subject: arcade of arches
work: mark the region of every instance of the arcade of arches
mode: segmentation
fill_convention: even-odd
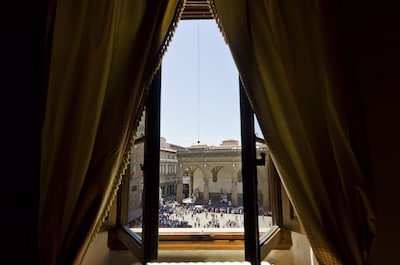
[[[241,147],[237,140],[228,140],[224,141],[218,146],[196,145],[189,147],[182,147],[167,143],[165,139],[161,137],[160,141],[160,197],[174,196],[178,203],[185,203],[190,202],[203,205],[207,204],[211,205],[242,206],[243,190],[243,182],[241,158]],[[144,144],[135,145],[131,161],[130,188],[129,219],[133,219],[138,216],[134,212],[141,208],[143,185],[143,174],[139,167],[142,163]],[[269,183],[266,166],[257,167],[258,185],[258,206],[270,212],[271,207]],[[266,154],[268,151],[266,145],[257,145],[257,157],[262,153]]]

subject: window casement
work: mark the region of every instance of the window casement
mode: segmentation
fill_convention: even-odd
[[[268,170],[276,173],[269,174],[269,183],[271,207],[273,222],[276,226],[267,233],[260,233],[258,221],[257,169],[265,163],[262,156],[256,152],[256,142],[265,142],[260,138],[255,136],[254,127],[255,116],[248,102],[242,86],[240,84],[242,151],[242,174],[249,177],[243,178],[243,191],[244,222],[245,226],[244,232],[216,232],[212,235],[204,233],[169,232],[159,233],[159,220],[158,211],[159,207],[160,145],[160,103],[161,75],[159,71],[153,82],[144,112],[145,122],[145,134],[135,140],[135,146],[144,146],[143,161],[139,161],[140,167],[134,169],[143,171],[143,178],[135,187],[143,190],[141,198],[136,198],[143,204],[143,227],[138,230],[131,229],[128,224],[128,204],[130,187],[129,180],[132,176],[129,169],[123,178],[117,200],[116,210],[116,228],[109,232],[109,246],[110,250],[129,249],[142,263],[157,260],[158,256],[158,249],[173,249],[177,250],[198,249],[245,249],[245,259],[253,264],[259,264],[268,254],[273,249],[288,249],[291,245],[290,230],[301,232],[301,230],[286,194],[279,180],[279,176],[273,168]]]
[[[160,187],[160,177],[167,177],[170,172],[169,167],[173,168],[175,173],[178,166],[160,165],[160,123],[161,67],[152,82],[142,116],[143,122],[138,129],[134,147],[144,151],[142,156],[138,156],[123,178],[115,205],[110,214],[110,218],[115,218],[115,229],[110,230],[108,246],[112,250],[128,249],[144,264],[158,259],[158,249],[173,249],[177,250],[198,249],[244,249],[245,259],[253,264],[260,264],[272,249],[287,249],[291,247],[291,240],[290,231],[301,232],[301,228],[288,198],[280,182],[279,177],[268,154],[257,152],[257,144],[266,142],[261,138],[256,136],[255,129],[256,116],[252,110],[240,81],[239,82],[240,97],[242,177],[243,189],[244,232],[220,231],[211,234],[207,233],[179,232],[164,232],[159,230],[159,212],[160,196],[166,189],[176,193],[177,187]],[[268,171],[268,190],[273,227],[266,232],[261,231],[258,221],[259,201],[257,173],[261,170]],[[132,192],[140,195],[134,200],[142,204],[142,226],[138,229],[131,229],[128,223],[129,197]],[[210,19],[205,10],[204,1],[187,1],[187,9],[181,19]],[[183,192],[189,193],[188,187],[184,186]],[[131,178],[135,178],[135,185],[130,184]],[[162,154],[163,159],[169,155]],[[137,177],[141,174],[142,178]]]

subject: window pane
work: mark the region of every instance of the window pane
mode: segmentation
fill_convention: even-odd
[[[168,240],[205,241],[222,239],[230,244],[234,240],[242,242],[235,245],[229,245],[230,249],[244,249],[244,231],[243,180],[247,178],[242,173],[242,157],[239,97],[239,75],[229,50],[213,20],[194,21],[180,21],[174,38],[163,60],[161,86],[161,125],[159,173],[159,206],[158,211],[159,243]],[[130,165],[128,223],[133,232],[142,237],[143,219],[143,179],[145,119],[144,113],[138,128]],[[266,238],[274,226],[274,221],[271,215],[271,191],[268,171],[265,165],[257,167],[258,185],[259,231],[261,238]],[[257,147],[257,157],[268,152],[262,140],[262,133],[255,119],[255,132],[258,140]],[[186,34],[184,43],[179,42],[181,34]]]
[[[177,170],[171,175],[170,179],[174,179],[176,184],[175,189],[171,183],[167,183],[168,178],[165,173],[160,175],[160,184],[162,192],[162,203],[160,209],[160,228],[191,228],[186,231],[217,231],[216,228],[227,231],[243,232],[243,195],[241,169],[241,149],[238,141],[229,140],[222,143],[219,147],[201,146],[193,146],[176,150],[176,159],[169,159],[170,165],[176,165]],[[161,158],[169,153],[171,154],[175,151],[168,143],[164,142],[167,147],[161,148]],[[167,163],[162,161],[159,163]]]
[[[137,128],[135,135],[135,143],[132,152],[131,156],[129,180],[128,219],[128,226],[141,237],[142,227],[143,205],[142,205],[144,181],[143,178],[143,172],[142,167],[144,163],[144,147],[145,125],[145,111],[143,111],[143,114]]]
[[[258,166],[257,167],[257,184],[258,182],[257,192],[259,215],[259,228],[260,242],[267,238],[268,234],[273,231],[273,229],[277,227],[275,221],[272,217],[273,212],[272,207],[273,191],[271,185],[271,177],[269,173],[267,160],[268,158],[268,148],[265,142],[265,140],[257,119],[254,114],[254,122],[256,141],[257,155],[257,159],[264,159],[263,164]],[[264,158],[261,156],[264,155]]]
[[[179,23],[173,39],[163,60],[161,111],[161,137],[161,157],[160,166],[161,172],[167,168],[177,168],[172,174],[167,171],[160,174],[160,185],[162,197],[159,214],[160,234],[171,232],[178,236],[186,233],[208,235],[215,235],[222,232],[239,233],[243,239],[244,230],[243,217],[243,195],[241,167],[240,124],[239,89],[239,75],[229,50],[214,20],[186,20]],[[167,155],[175,155],[174,159],[164,159]]]

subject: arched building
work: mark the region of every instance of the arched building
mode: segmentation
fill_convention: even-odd
[[[178,162],[177,175],[177,201],[181,202],[186,198],[191,197],[196,200],[196,203],[203,204],[214,203],[227,203],[233,206],[241,206],[243,195],[241,155],[241,147],[238,141],[234,140],[224,140],[220,146],[195,145],[184,149],[178,150],[177,155]],[[270,209],[269,193],[269,187],[267,175],[267,171],[265,167],[257,167],[258,181],[258,193],[260,207],[266,209]],[[265,144],[257,147],[257,154],[268,152]]]
[[[218,146],[196,145],[186,148],[176,145],[168,143],[165,138],[160,137],[160,196],[166,197],[171,196],[176,197],[177,203],[184,203],[188,201],[198,204],[209,204],[221,206],[231,206],[235,207],[243,205],[243,180],[246,176],[242,175],[241,153],[242,151],[238,141],[234,140],[225,140]],[[144,146],[143,141],[135,144],[132,154],[130,170],[129,209],[129,219],[137,218],[141,214],[143,187],[143,171],[140,169],[144,162],[143,157]],[[266,166],[257,166],[258,200],[259,207],[266,211],[271,211],[270,193],[269,195],[270,187]],[[257,158],[262,153],[267,154],[268,152],[266,145],[257,144]]]

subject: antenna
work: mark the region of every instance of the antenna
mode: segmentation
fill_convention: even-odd
[[[197,135],[197,144],[200,144],[200,77],[199,79],[200,73],[200,40],[199,23],[199,19],[197,22]]]

